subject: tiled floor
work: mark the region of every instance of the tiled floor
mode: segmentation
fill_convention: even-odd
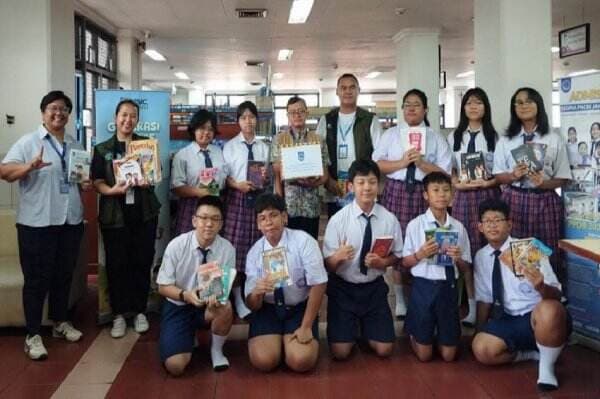
[[[475,362],[468,348],[470,337],[463,338],[463,352],[457,362],[450,364],[437,360],[428,364],[419,363],[411,353],[406,338],[400,338],[391,359],[380,360],[367,350],[359,349],[348,362],[336,362],[329,358],[326,344],[322,341],[320,359],[316,369],[310,373],[299,375],[282,368],[274,373],[266,374],[253,370],[249,363],[245,341],[228,342],[225,349],[233,367],[222,373],[213,373],[210,367],[207,339],[202,339],[186,374],[180,378],[169,377],[160,365],[157,352],[158,328],[157,316],[151,318],[151,331],[137,339],[116,377],[107,382],[90,379],[81,385],[60,386],[86,351],[97,354],[77,365],[77,370],[69,376],[69,383],[77,384],[76,378],[88,378],[80,368],[83,363],[98,369],[92,372],[96,377],[103,372],[101,366],[92,363],[108,363],[114,366],[119,360],[112,357],[115,343],[98,334],[100,330],[95,324],[95,291],[91,288],[88,297],[75,316],[76,324],[85,330],[84,342],[72,344],[51,339],[45,339],[51,357],[46,362],[30,362],[22,352],[23,331],[18,329],[0,329],[0,398],[48,398],[56,391],[58,397],[79,398],[93,398],[106,396],[110,398],[237,398],[284,399],[303,398],[537,398],[600,398],[600,354],[578,346],[570,346],[564,352],[557,367],[561,389],[546,396],[538,394],[535,385],[537,366],[532,362],[491,368],[482,366]],[[98,347],[103,340],[108,347],[105,353]]]

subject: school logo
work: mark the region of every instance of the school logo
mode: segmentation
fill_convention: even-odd
[[[304,151],[299,151],[297,154],[298,160],[301,162],[303,162],[305,157],[304,155]]]
[[[571,90],[572,86],[571,78],[562,78],[560,83],[561,89],[564,93],[568,93]]]
[[[521,282],[518,287],[520,291],[523,295],[530,296],[534,295],[534,290],[531,284],[527,282]]]

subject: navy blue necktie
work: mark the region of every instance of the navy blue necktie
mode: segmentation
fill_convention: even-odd
[[[361,216],[366,219],[366,225],[363,237],[362,245],[359,257],[359,261],[360,271],[363,275],[367,275],[368,268],[365,264],[365,258],[368,252],[370,251],[372,243],[372,230],[370,220],[373,215],[367,216],[364,212]]]
[[[198,246],[198,250],[202,253],[202,259],[201,264],[206,264],[207,262],[207,258],[208,254],[210,251],[210,249],[206,249],[199,247]]]
[[[213,166],[212,161],[209,154],[209,150],[200,150],[202,153],[204,157],[205,161],[205,167],[208,168],[212,168]]]
[[[415,176],[416,170],[416,166],[414,162],[410,163],[406,169],[406,175],[407,191],[410,193],[414,192],[414,186],[416,181]]]
[[[523,139],[523,143],[525,144],[529,142],[533,141],[535,134],[536,133],[529,133],[531,134],[525,133],[524,134]]]
[[[277,317],[281,320],[284,320],[286,316],[285,300],[284,297],[283,287],[278,287],[274,289],[274,295],[275,309]]]
[[[492,307],[491,316],[494,319],[501,318],[504,312],[503,301],[503,286],[501,268],[499,257],[501,253],[500,249],[493,252],[494,256],[494,259],[492,277],[492,291],[493,303]]]
[[[468,153],[474,153],[476,152],[475,141],[477,135],[480,131],[479,130],[473,132],[469,131],[470,138],[468,143],[467,152]]]
[[[253,148],[252,150],[252,148],[254,143],[248,143],[244,142],[248,150],[248,160],[254,160]]]

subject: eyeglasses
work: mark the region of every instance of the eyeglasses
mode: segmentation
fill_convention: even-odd
[[[515,107],[519,107],[528,106],[535,104],[535,102],[534,101],[530,99],[527,99],[523,101],[516,101],[514,104]]]
[[[486,226],[497,225],[507,220],[508,219],[505,218],[501,219],[492,219],[482,220],[481,223]]]
[[[223,220],[222,217],[218,216],[212,216],[198,215],[194,215],[195,218],[200,220],[202,223],[206,223],[209,221],[213,222],[214,223],[218,223],[222,221]]]
[[[214,133],[215,130],[214,129],[212,126],[201,126],[196,129],[196,131],[198,131],[209,132]]]
[[[261,214],[257,216],[257,222],[260,223],[264,222],[268,220],[273,220],[279,218],[282,214],[281,212],[277,211],[273,211],[265,214]]]
[[[295,110],[291,111],[288,111],[288,115],[297,116],[303,116],[307,114],[307,111],[305,110]]]
[[[424,106],[420,103],[404,103],[402,107],[405,108],[411,108],[415,109],[416,108],[420,108]]]
[[[51,113],[61,113],[66,114],[70,112],[70,109],[66,107],[54,106],[48,106],[45,110]]]

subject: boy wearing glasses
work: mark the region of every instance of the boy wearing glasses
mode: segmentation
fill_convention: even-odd
[[[472,349],[477,360],[486,365],[493,365],[530,360],[539,360],[537,384],[540,390],[553,390],[559,387],[554,371],[554,365],[570,333],[571,321],[567,311],[560,302],[561,296],[561,286],[547,259],[540,261],[540,269],[530,268],[523,268],[524,278],[516,277],[511,266],[503,263],[501,254],[510,248],[512,222],[509,218],[510,210],[508,204],[498,199],[488,199],[481,203],[479,209],[479,229],[484,235],[489,244],[478,251],[475,257],[475,294],[477,302],[477,320],[478,332],[472,341]]]
[[[167,299],[163,305],[159,346],[161,360],[169,373],[175,376],[181,375],[191,360],[196,330],[209,323],[211,327],[211,358],[214,371],[222,371],[229,367],[228,359],[224,355],[222,349],[231,328],[233,316],[230,302],[223,304],[212,297],[207,301],[201,301],[197,295],[198,283],[196,270],[197,266],[209,262],[215,262],[222,266],[235,267],[235,250],[231,243],[218,234],[223,224],[222,204],[218,197],[206,196],[198,199],[198,204],[192,222],[194,230],[177,236],[167,246],[157,278],[159,293]]]
[[[246,259],[246,280],[245,284],[246,304],[252,311],[250,322],[248,348],[250,360],[253,366],[263,371],[270,371],[277,367],[283,357],[287,366],[294,371],[303,372],[313,368],[318,360],[319,341],[318,328],[318,313],[326,287],[327,277],[323,264],[323,259],[317,241],[303,231],[290,229],[285,227],[288,218],[283,198],[276,194],[264,193],[257,198],[255,207],[258,228],[264,234],[251,248]],[[274,275],[275,270],[287,272],[288,277],[285,283],[275,280]],[[273,252],[278,252],[278,257],[272,256]]]
[[[289,130],[278,134],[273,141],[272,158],[275,181],[275,192],[285,198],[288,217],[288,227],[292,229],[300,229],[310,234],[313,238],[318,239],[320,212],[320,206],[319,187],[327,182],[329,175],[327,168],[329,164],[329,157],[326,144],[315,132],[308,130],[306,126],[307,108],[305,100],[295,95],[288,100],[287,107]],[[324,175],[283,181],[281,162],[281,147],[304,144],[320,144]]]

